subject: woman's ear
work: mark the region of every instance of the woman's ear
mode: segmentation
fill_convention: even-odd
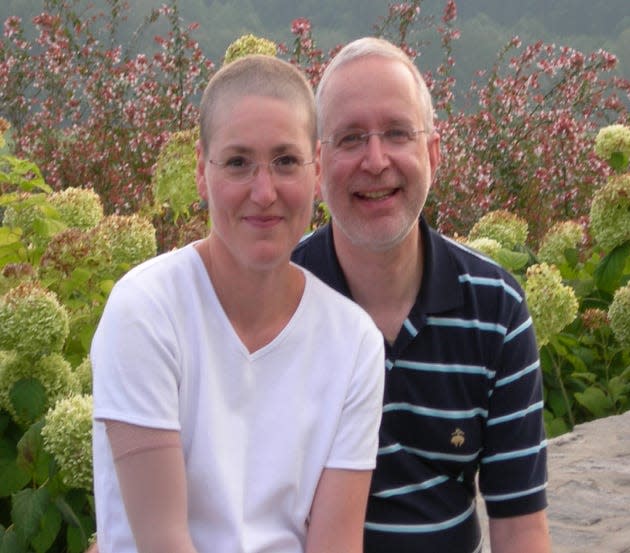
[[[205,172],[207,164],[204,152],[200,140],[198,140],[195,147],[196,151],[196,183],[198,194],[204,201],[208,202],[208,192]]]

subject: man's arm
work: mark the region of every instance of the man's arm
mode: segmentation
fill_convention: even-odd
[[[306,544],[306,553],[363,553],[363,531],[366,507],[372,471],[363,470],[324,469],[316,491],[312,506]]]
[[[542,510],[531,514],[505,518],[493,518],[489,520],[490,540],[492,553],[551,553],[551,545],[546,511]]]

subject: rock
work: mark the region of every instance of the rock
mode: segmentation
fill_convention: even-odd
[[[549,480],[547,489],[549,505],[547,510],[554,553],[630,553],[630,411],[624,414],[605,418],[576,426],[572,432],[549,440],[548,451]],[[487,537],[487,520],[481,498],[478,510],[486,536],[483,553],[490,553],[489,541]]]

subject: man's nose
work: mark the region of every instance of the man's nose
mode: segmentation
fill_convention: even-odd
[[[367,141],[364,147],[363,156],[361,165],[364,170],[375,173],[380,173],[390,164],[390,160],[382,135],[373,133],[367,137]]]

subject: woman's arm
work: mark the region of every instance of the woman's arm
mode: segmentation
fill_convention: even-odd
[[[126,513],[139,553],[196,553],[188,530],[186,474],[180,439],[177,431],[147,428],[114,421],[105,421]]]
[[[366,511],[366,507],[372,471],[364,470],[349,470],[328,468],[323,471],[314,497],[307,536],[306,553],[363,553],[363,531]]]

